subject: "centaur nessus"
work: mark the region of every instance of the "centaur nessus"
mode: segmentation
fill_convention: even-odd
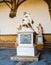
[[[32,28],[32,24],[35,22],[31,19],[30,14],[31,13],[24,12],[24,17],[22,21],[22,24],[16,29],[21,30],[23,28],[21,27],[31,28],[34,32],[33,26]]]

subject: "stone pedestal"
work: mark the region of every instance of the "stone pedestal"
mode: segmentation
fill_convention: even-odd
[[[32,62],[37,61],[39,61],[39,57],[40,53],[37,54],[37,55],[33,57],[34,56],[14,56],[10,57],[12,61],[13,60],[14,61],[18,61],[22,63],[23,62],[30,61],[34,61]]]
[[[38,44],[43,44],[43,36],[38,36]]]
[[[44,45],[43,40],[43,36],[38,36],[37,47],[38,50],[42,50],[44,47],[44,46],[43,43]]]
[[[18,46],[17,49],[17,56],[35,56],[37,52],[35,50],[36,46],[35,45],[31,47],[26,47]]]
[[[16,61],[20,61],[16,64],[19,65],[23,65],[25,63],[23,62],[30,61],[32,62],[33,61],[38,61],[39,59],[39,57],[40,53],[37,53],[37,46],[34,44],[33,39],[34,41],[33,36],[33,31],[30,29],[25,29],[18,31],[18,38],[17,39],[18,45],[16,49],[17,51],[17,55],[12,57],[11,56],[11,60]]]
[[[23,29],[19,31],[18,32],[18,36],[17,40],[19,44],[18,43],[17,52],[17,56],[35,56],[37,52],[36,47],[36,46],[33,41],[33,33],[34,31],[30,28],[26,28],[28,29]]]

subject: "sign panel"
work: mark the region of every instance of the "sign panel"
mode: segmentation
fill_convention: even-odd
[[[31,44],[32,39],[31,34],[21,34],[20,37],[20,44]]]

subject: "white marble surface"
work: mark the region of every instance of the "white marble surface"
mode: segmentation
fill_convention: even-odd
[[[38,36],[38,44],[43,44],[43,37],[42,36]]]
[[[17,56],[35,56],[34,49],[34,47],[29,48],[31,47],[17,47]]]
[[[30,28],[22,27],[22,29],[21,30],[17,30],[17,33],[21,33],[24,32],[22,33],[27,32],[35,32]]]

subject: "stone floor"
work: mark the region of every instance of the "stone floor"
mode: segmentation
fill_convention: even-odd
[[[0,65],[21,65],[17,62],[19,61],[13,61],[9,58],[12,56],[16,55],[16,49],[0,49]],[[23,63],[22,65],[51,65],[51,52],[45,51],[43,51],[40,56],[40,57],[39,61],[33,62],[28,62],[28,61]]]
[[[16,62],[10,60],[10,57],[16,54],[16,49],[0,49],[0,65],[16,65]]]

